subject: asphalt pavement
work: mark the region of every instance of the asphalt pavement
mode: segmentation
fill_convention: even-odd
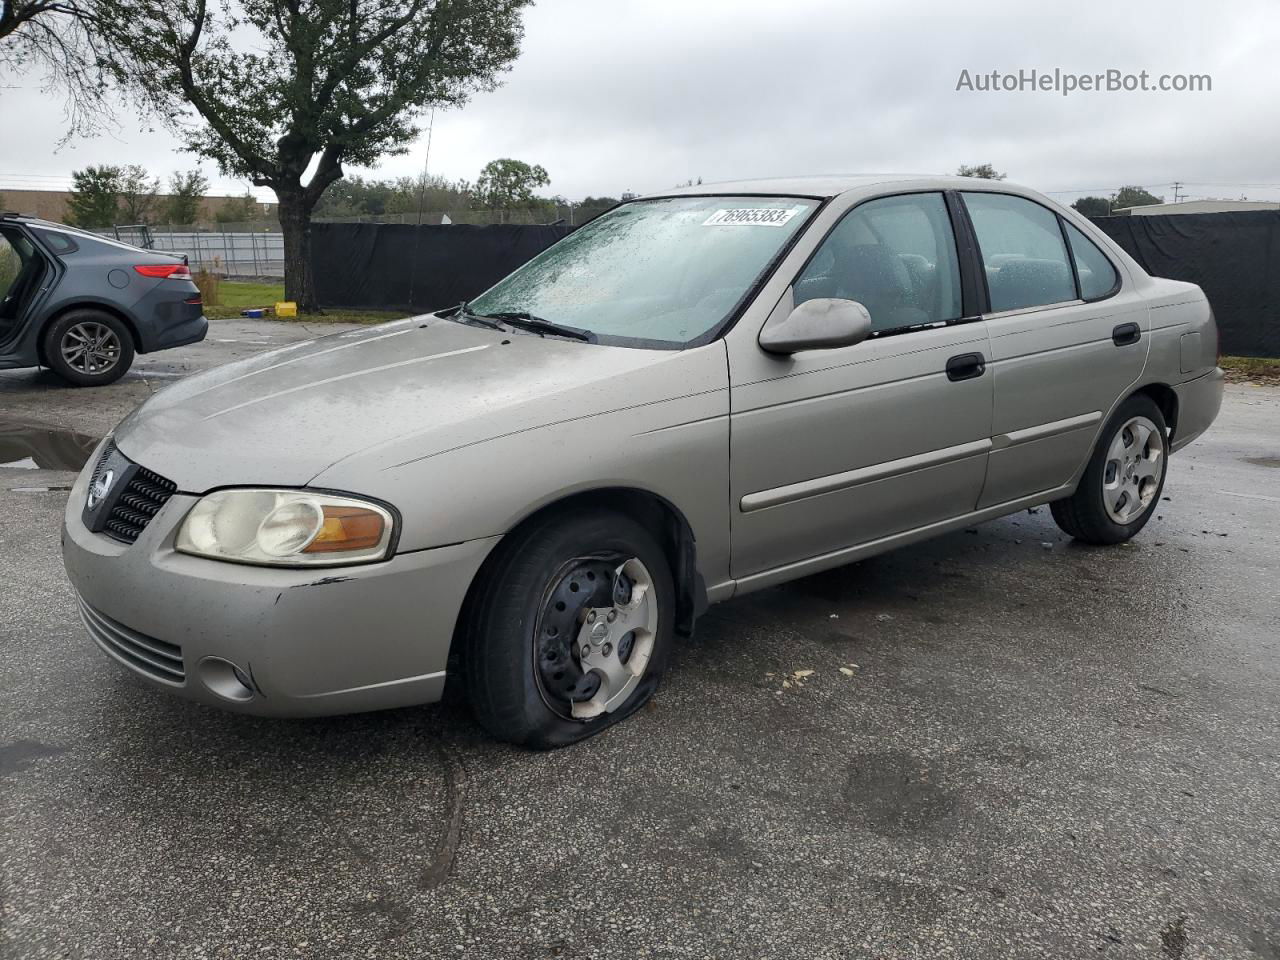
[[[678,651],[653,704],[597,739],[554,753],[530,753],[488,741],[456,696],[434,706],[325,720],[281,721],[230,715],[153,693],[102,657],[82,631],[58,553],[59,520],[72,474],[59,466],[167,379],[315,332],[278,322],[220,321],[205,344],[140,359],[138,371],[106,390],[73,391],[37,370],[0,373],[0,595],[0,956],[7,958],[972,958],[1023,957],[1280,958],[1280,388],[1232,385],[1213,431],[1174,458],[1158,515],[1130,546],[1091,549],[1068,540],[1041,508],[714,607]]]

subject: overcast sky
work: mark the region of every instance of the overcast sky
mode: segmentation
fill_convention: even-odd
[[[1014,180],[1070,199],[1079,192],[1104,193],[1126,183],[1146,184],[1170,199],[1175,179],[1192,195],[1280,200],[1280,126],[1275,120],[1280,94],[1280,5],[1271,0],[1221,0],[1217,3],[1134,0],[1037,5],[1019,0],[544,0],[527,13],[524,52],[497,92],[478,95],[466,108],[436,115],[429,160],[430,172],[473,181],[485,162],[504,155],[544,165],[552,178],[550,192],[570,197],[661,190],[699,176],[705,181],[791,174],[858,172],[953,172],[959,163],[991,162]],[[91,163],[140,163],[162,175],[197,164],[164,133],[141,133],[127,118],[117,133],[59,148],[61,111],[36,85],[0,80],[0,189],[45,183],[63,186],[71,170]],[[957,92],[961,70],[977,73],[1040,71],[1210,74],[1212,93]],[[425,132],[404,156],[388,158],[375,173],[383,177],[418,173],[425,160]],[[204,169],[224,193],[242,189],[205,162]]]

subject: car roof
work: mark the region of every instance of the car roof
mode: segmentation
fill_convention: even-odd
[[[1033,193],[1029,189],[1009,182],[933,174],[891,173],[872,174],[822,175],[779,178],[746,179],[684,186],[645,195],[649,197],[715,195],[776,195],[830,198],[855,190],[881,185],[908,186],[912,189],[995,189],[1016,193]]]

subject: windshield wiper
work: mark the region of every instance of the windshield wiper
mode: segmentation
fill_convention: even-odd
[[[502,325],[482,315],[475,314],[470,312],[468,302],[464,300],[457,307],[453,308],[453,313],[450,318],[457,322],[480,326],[495,330],[502,331]]]
[[[567,337],[586,342],[594,342],[595,336],[591,331],[559,324],[523,311],[513,311],[479,315],[487,319],[499,320],[519,329],[524,329],[541,334],[549,334]]]

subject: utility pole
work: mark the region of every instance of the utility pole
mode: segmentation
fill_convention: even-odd
[[[429,156],[434,123],[435,107],[433,105],[429,122],[428,137],[425,152],[421,186],[420,190],[419,205],[417,219],[417,226],[422,224],[423,209],[429,164]]]
[[[1175,181],[1173,184],[1173,202],[1176,204],[1180,199],[1179,193],[1181,184]]]

